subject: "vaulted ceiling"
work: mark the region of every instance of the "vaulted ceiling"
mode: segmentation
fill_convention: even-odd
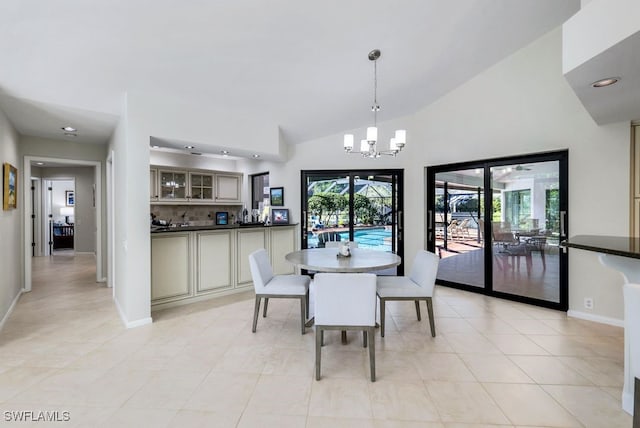
[[[375,47],[383,52],[378,64],[378,96],[382,120],[409,114],[424,107],[495,63],[563,23],[579,9],[579,0],[397,0],[330,0],[322,2],[283,0],[196,1],[144,0],[3,0],[0,16],[0,106],[21,134],[62,139],[61,125],[72,124],[80,129],[75,140],[98,144],[107,141],[119,117],[125,92],[150,93],[171,99],[204,100],[250,116],[265,118],[280,126],[287,141],[294,143],[368,124],[373,87],[373,67],[366,54]]]

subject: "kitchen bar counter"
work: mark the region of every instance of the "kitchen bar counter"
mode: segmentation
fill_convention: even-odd
[[[246,224],[221,225],[179,226],[175,225],[169,226],[151,226],[150,232],[153,233],[175,232],[198,231],[216,230],[235,229],[258,228],[266,228],[296,226],[297,223],[286,224],[270,225],[266,226],[260,223],[250,223]]]
[[[631,237],[584,235],[577,235],[559,243],[564,247],[596,252],[599,253],[598,258],[602,264],[621,273],[624,279],[623,289],[625,310],[624,333],[624,382],[622,394],[622,406],[625,411],[634,415],[633,428],[640,428],[640,369],[640,239]]]
[[[640,239],[638,238],[615,236],[579,235],[567,239],[559,244],[562,246],[596,252],[600,253],[640,259]]]

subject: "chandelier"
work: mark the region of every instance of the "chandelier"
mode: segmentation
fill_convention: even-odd
[[[406,143],[406,130],[395,130],[395,136],[390,139],[388,150],[377,150],[378,137],[377,118],[377,113],[380,109],[377,99],[377,61],[381,54],[380,50],[376,49],[369,52],[368,56],[369,60],[373,62],[374,68],[374,80],[373,103],[371,107],[374,118],[374,122],[373,126],[367,128],[366,133],[366,139],[362,139],[360,143],[360,151],[354,151],[354,134],[344,134],[344,149],[347,153],[356,154],[369,158],[378,158],[382,155],[396,156],[404,147]]]

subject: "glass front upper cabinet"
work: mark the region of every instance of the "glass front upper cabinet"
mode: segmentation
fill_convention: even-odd
[[[190,193],[189,198],[197,200],[213,200],[213,174],[190,173]]]
[[[187,172],[171,171],[159,171],[160,177],[160,198],[168,200],[186,200],[187,198],[186,192],[187,176]]]

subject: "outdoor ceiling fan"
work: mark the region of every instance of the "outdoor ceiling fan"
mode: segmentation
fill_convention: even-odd
[[[521,165],[517,165],[514,169],[517,171],[529,171],[533,169]]]

